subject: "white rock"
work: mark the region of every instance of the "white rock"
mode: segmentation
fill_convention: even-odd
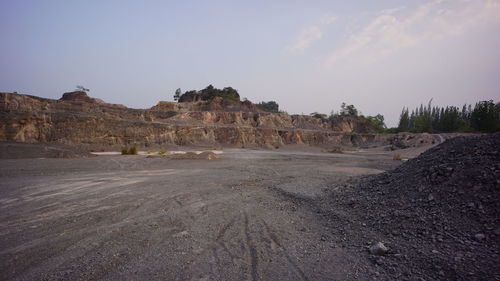
[[[380,256],[384,255],[388,252],[388,248],[382,243],[381,242],[377,242],[371,246],[369,250],[371,254],[375,255],[379,255]]]

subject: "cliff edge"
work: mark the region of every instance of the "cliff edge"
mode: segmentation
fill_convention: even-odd
[[[210,101],[201,101],[177,103],[173,102],[161,102],[149,109],[133,109],[120,105],[108,104],[101,100],[90,97],[84,92],[64,93],[61,99],[55,100],[14,93],[0,93],[0,141],[33,142],[58,142],[70,144],[82,144],[104,146],[115,146],[133,143],[143,146],[168,145],[214,145],[244,147],[277,147],[288,144],[323,145],[327,144],[350,145],[362,145],[379,141],[387,142],[380,135],[374,134],[369,122],[350,117],[340,117],[330,120],[301,115],[290,115],[282,113],[269,113],[260,111],[250,101],[236,102],[217,97]]]

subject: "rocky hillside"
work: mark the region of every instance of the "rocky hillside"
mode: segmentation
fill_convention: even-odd
[[[334,120],[323,120],[307,116],[260,112],[251,102],[238,102],[217,98],[210,101],[185,102],[181,103],[169,102],[161,102],[149,109],[133,109],[120,105],[106,103],[101,100],[89,97],[85,92],[65,93],[60,100],[45,99],[40,97],[10,93],[0,93],[0,141],[33,142],[53,142],[86,144],[96,146],[115,146],[133,143],[143,146],[170,145],[216,145],[246,147],[277,147],[287,144],[323,145],[327,144],[342,145],[364,145],[375,142],[387,144],[387,136],[373,135],[371,126],[365,121],[347,117],[340,117]]]

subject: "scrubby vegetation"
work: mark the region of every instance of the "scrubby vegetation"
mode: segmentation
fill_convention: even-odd
[[[475,104],[474,108],[470,105],[464,105],[461,110],[455,106],[448,106],[444,107],[432,106],[432,99],[427,106],[421,105],[410,113],[408,108],[403,108],[397,129],[397,131],[402,132],[406,131],[419,133],[424,132],[432,133],[445,132],[494,132],[500,130],[500,103],[494,104],[493,100],[487,101],[481,101]]]
[[[266,102],[262,101],[262,102],[256,104],[257,108],[263,111],[274,113],[279,113],[279,107],[278,103],[274,101],[270,101]]]
[[[354,118],[360,120],[364,120],[368,122],[372,126],[375,131],[379,133],[383,133],[387,131],[387,128],[384,121],[384,116],[380,114],[373,116],[366,116],[362,115],[354,105],[349,105],[343,102],[341,105],[340,111],[336,112],[333,110],[329,116],[328,115],[316,112],[311,113],[310,116],[313,117],[325,120],[333,120],[340,117],[349,117]]]
[[[218,89],[211,85],[210,85],[205,88],[199,91],[194,90],[188,91],[182,94],[182,91],[179,89],[177,89],[174,95],[174,100],[181,102],[205,101],[210,101],[216,97],[220,97],[226,99],[234,101],[240,101],[240,96],[237,90],[231,87],[226,87],[222,89]]]
[[[127,146],[122,147],[121,152],[122,155],[137,155],[138,153],[138,147],[135,145],[131,146]]]

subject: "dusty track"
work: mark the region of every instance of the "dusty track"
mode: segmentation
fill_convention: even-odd
[[[356,176],[380,172],[394,167],[399,164],[388,155],[364,153],[358,154],[325,154],[292,152],[282,153],[246,150],[228,150],[220,160],[181,160],[149,159],[143,156],[102,156],[84,159],[30,159],[0,160],[0,280],[11,280],[238,280],[353,280],[365,277],[376,267],[367,259],[364,246],[346,247],[336,243],[336,239],[332,239],[332,225],[327,226],[313,208],[292,198],[302,198],[306,202],[323,195],[329,188]]]

